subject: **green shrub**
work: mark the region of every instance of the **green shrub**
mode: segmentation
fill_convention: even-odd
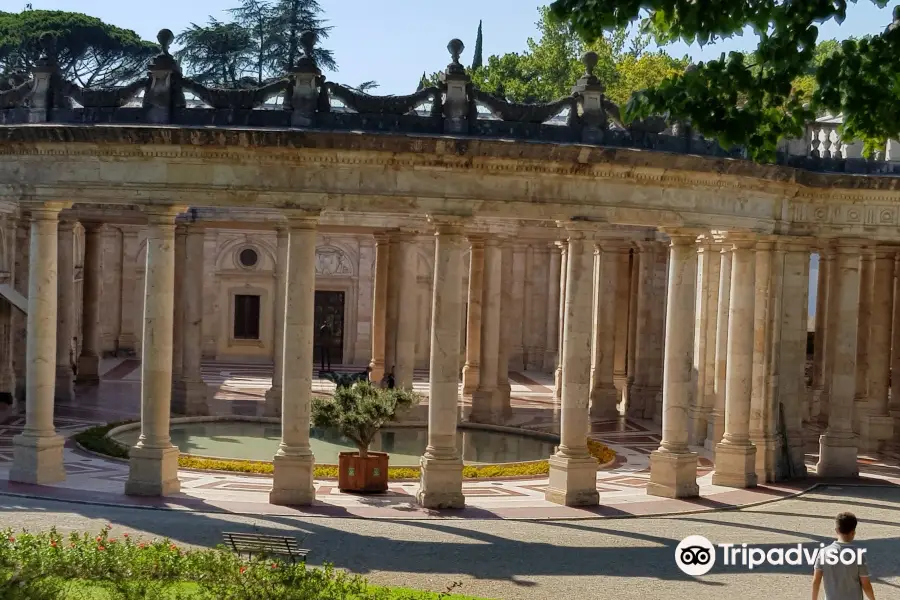
[[[370,586],[362,578],[339,571],[328,565],[323,568],[313,568],[264,556],[245,561],[222,547],[203,550],[185,550],[168,540],[143,541],[125,534],[115,537],[109,525],[96,535],[74,533],[64,538],[54,529],[44,533],[17,533],[7,530],[0,539],[0,598],[22,600],[78,599],[105,600],[162,600],[180,598],[195,600],[257,600],[261,598],[280,600],[387,600],[396,599],[423,600],[448,597],[444,595]]]

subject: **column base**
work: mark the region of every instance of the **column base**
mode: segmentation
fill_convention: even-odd
[[[706,438],[703,445],[706,450],[715,451],[716,447],[723,439],[725,428],[725,417],[724,412],[720,412],[713,410],[710,414],[707,420],[707,429]]]
[[[545,499],[550,502],[566,506],[591,506],[599,504],[599,494],[597,488],[597,460],[590,456],[584,457],[572,457],[556,454],[549,458],[549,484],[545,494]]]
[[[756,487],[758,480],[756,469],[757,447],[751,444],[741,445],[729,443],[724,441],[716,445],[715,460],[715,470],[712,477],[713,485],[738,488]]]
[[[543,370],[549,373],[554,373],[557,366],[557,350],[551,351],[546,351],[543,361]]]
[[[773,482],[777,480],[777,466],[782,450],[781,440],[772,436],[762,437],[755,437],[751,436],[751,440],[756,449],[755,464],[755,468],[758,480],[766,482]]]
[[[819,460],[816,466],[816,474],[821,477],[859,477],[857,450],[857,438],[849,431],[838,435],[826,433],[820,436],[820,447]]]
[[[807,478],[808,474],[807,468],[805,462],[805,452],[801,433],[797,432],[792,435],[788,431],[789,440],[786,460],[789,461],[789,464],[780,465],[777,474],[778,480],[788,480],[803,479]],[[783,459],[780,463],[785,462]]]
[[[82,354],[79,358],[78,362],[76,382],[81,384],[92,385],[98,384],[100,380],[99,373],[99,366],[100,360],[98,355],[88,355]]]
[[[510,413],[504,411],[500,390],[495,389],[493,390],[476,390],[472,396],[472,405],[468,416],[468,420],[475,423],[494,424],[503,424]]]
[[[416,496],[417,503],[423,508],[432,509],[459,509],[465,507],[465,500],[462,490],[462,476],[463,462],[461,458],[436,458],[423,455],[420,459],[421,474],[420,479],[420,486]]]
[[[652,420],[655,424],[662,425],[663,403],[662,391],[657,393],[655,401],[655,406],[652,415]]]
[[[894,425],[893,418],[888,415],[865,415],[861,422],[860,435],[860,444],[861,448],[867,451],[879,451],[885,443],[893,438],[894,430]]]
[[[479,365],[473,365],[466,363],[462,369],[463,395],[468,396],[472,395],[478,388],[480,376]]]
[[[707,433],[708,411],[702,407],[692,406],[689,409],[689,441],[690,445],[703,445]]]
[[[74,401],[74,375],[70,367],[57,367],[56,373],[54,397],[54,401],[69,402]]]
[[[313,476],[315,460],[313,455],[299,456],[276,454],[273,459],[273,486],[269,496],[269,502],[274,505],[293,506],[308,506],[313,504],[315,497],[315,489],[313,481]]]
[[[273,386],[266,391],[265,396],[263,416],[267,417],[280,418],[282,413],[282,391],[280,387]]]
[[[55,433],[51,436],[43,437],[21,434],[13,438],[14,453],[13,464],[9,473],[9,481],[41,485],[45,485],[64,481],[66,477],[64,466],[64,439]]]
[[[210,414],[208,399],[208,386],[201,380],[194,380],[184,379],[175,383],[171,403],[171,409],[173,413],[188,416],[205,416]]]
[[[628,416],[641,419],[652,419],[655,411],[656,396],[661,390],[657,387],[636,384],[631,390],[626,410]]]
[[[594,388],[590,394],[590,417],[592,420],[597,419],[608,419],[617,418],[619,414],[617,406],[618,392],[614,386],[610,385],[607,386]]]
[[[133,357],[137,354],[136,350],[138,347],[137,339],[135,334],[125,333],[119,336],[116,345],[116,351],[117,355],[128,357]]]
[[[385,370],[384,360],[378,360],[372,359],[369,364],[370,370],[370,377],[371,381],[377,384],[383,379]]]
[[[673,453],[663,449],[659,449],[652,452],[650,458],[651,477],[646,489],[648,495],[670,498],[687,498],[699,496],[699,487],[697,483],[697,475],[698,455],[694,452]]]
[[[125,485],[125,494],[137,496],[164,496],[180,492],[180,482],[178,478],[178,464],[179,450],[174,445],[166,448],[151,448],[140,446],[136,446],[130,449],[129,458],[129,475]]]

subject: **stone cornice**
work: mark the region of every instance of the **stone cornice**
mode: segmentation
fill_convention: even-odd
[[[745,160],[677,154],[653,151],[476,138],[455,137],[322,131],[200,128],[169,126],[91,126],[46,124],[0,127],[0,155],[79,156],[133,158],[172,158],[181,160],[232,161],[253,158],[265,164],[302,164],[306,163],[464,168],[496,172],[550,174],[627,179],[632,181],[674,186],[700,184],[718,188],[751,189],[771,193],[781,187],[788,197],[822,199],[821,192],[806,191],[802,188],[831,189],[843,200],[856,198],[866,191],[900,192],[900,177],[815,173],[779,165],[761,165]]]

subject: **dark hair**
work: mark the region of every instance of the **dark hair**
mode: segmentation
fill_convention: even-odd
[[[849,512],[843,512],[838,514],[835,520],[838,533],[845,535],[853,533],[857,527],[858,521],[855,515]]]

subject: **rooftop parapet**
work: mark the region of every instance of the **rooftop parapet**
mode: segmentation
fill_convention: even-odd
[[[376,96],[327,80],[316,63],[313,52],[318,41],[314,31],[301,35],[302,54],[285,75],[258,86],[229,89],[208,87],[183,74],[169,48],[175,36],[165,28],[157,36],[161,52],[151,60],[145,76],[126,85],[107,89],[86,88],[64,79],[55,60],[55,38],[47,33],[41,40],[45,52],[20,85],[0,93],[0,125],[51,123],[87,125],[157,125],[307,129],[402,133],[519,140],[562,144],[571,143],[740,159],[746,157],[741,147],[725,148],[693,131],[687,123],[670,122],[664,115],[626,124],[621,120],[619,107],[605,96],[604,84],[594,74],[598,56],[590,51],[581,58],[586,70],[574,85],[570,95],[548,103],[514,103],[474,86],[460,58],[466,47],[456,38],[447,45],[451,60],[442,73],[438,84],[401,96]],[[840,140],[836,119],[821,119],[809,125],[804,139],[782,141],[777,163],[812,171],[900,175],[900,153],[896,142],[889,143],[886,151],[870,159],[862,158],[860,145]]]

